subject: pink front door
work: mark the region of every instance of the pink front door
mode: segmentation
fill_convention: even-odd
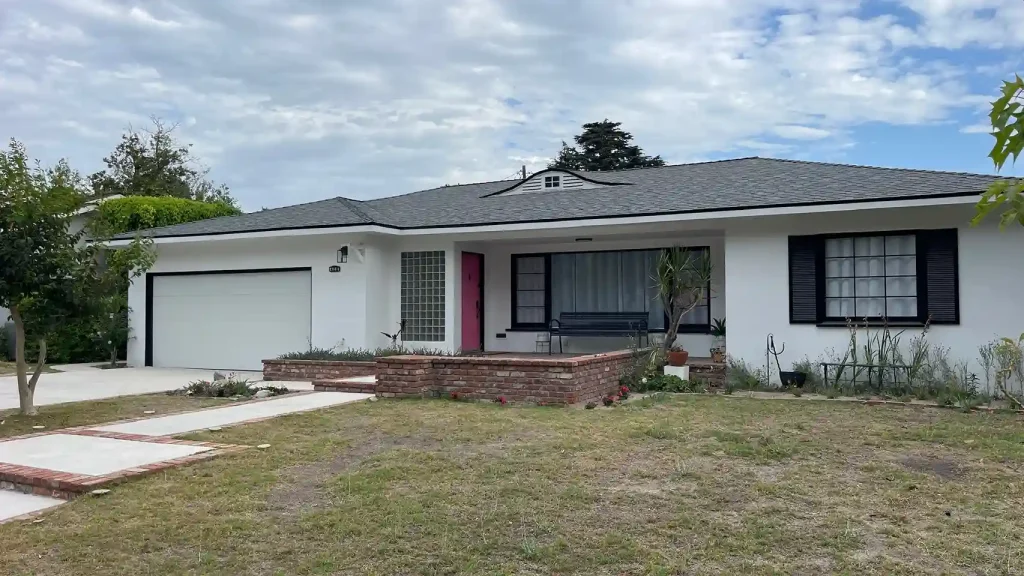
[[[483,350],[483,255],[474,253],[462,252],[462,338],[461,349],[466,350]]]

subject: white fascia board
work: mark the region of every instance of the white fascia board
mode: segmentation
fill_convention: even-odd
[[[389,233],[403,235],[423,235],[526,231],[574,228],[588,228],[598,226],[640,225],[657,223],[698,221],[803,214],[815,214],[850,211],[974,204],[981,198],[980,194],[975,196],[853,203],[767,208],[760,208],[646,216],[601,218],[560,221],[548,221],[476,226],[397,230],[391,230]]]
[[[163,244],[280,237],[309,236],[345,233],[373,233],[392,236],[419,236],[476,233],[527,231],[574,228],[586,228],[598,226],[613,226],[728,219],[829,213],[851,211],[976,204],[982,197],[977,195],[942,198],[929,198],[882,201],[775,207],[628,217],[611,217],[556,221],[545,221],[488,225],[427,228],[397,229],[374,225],[295,229],[257,232],[154,238],[155,244]],[[112,247],[129,245],[130,240],[118,240],[107,243]]]

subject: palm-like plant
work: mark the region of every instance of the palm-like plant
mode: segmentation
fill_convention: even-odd
[[[708,250],[690,250],[676,246],[661,252],[653,278],[658,295],[662,302],[669,320],[663,344],[663,350],[666,354],[674,345],[682,317],[694,309],[707,297],[713,268]]]

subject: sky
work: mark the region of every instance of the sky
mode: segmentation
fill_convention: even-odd
[[[20,139],[45,164],[65,157],[84,175],[98,170],[127,127],[145,127],[153,116],[178,125],[176,133],[210,169],[211,179],[227,185],[246,211],[339,196],[365,200],[448,184],[508,179],[523,165],[538,171],[588,122],[606,118],[621,122],[645,151],[675,163],[753,156],[990,173],[987,109],[1003,80],[1024,69],[1024,0],[453,0],[0,0],[0,137]],[[1017,166],[1002,172],[1024,174]]]

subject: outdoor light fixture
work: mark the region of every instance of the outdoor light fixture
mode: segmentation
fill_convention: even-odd
[[[347,263],[348,259],[349,247],[346,245],[340,248],[337,252],[337,263],[342,264]]]

